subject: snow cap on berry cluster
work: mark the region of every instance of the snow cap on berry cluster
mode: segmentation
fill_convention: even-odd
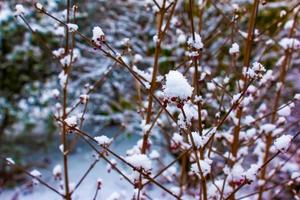
[[[181,100],[185,100],[192,96],[193,87],[191,87],[187,80],[181,73],[177,71],[171,70],[166,76],[166,82],[163,88],[164,96],[169,99],[170,98],[174,98],[172,97],[178,98]]]

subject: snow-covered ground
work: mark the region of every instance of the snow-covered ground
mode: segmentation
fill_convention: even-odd
[[[96,190],[98,178],[102,179],[102,186],[98,193],[97,199],[110,199],[111,197],[120,195],[119,198],[111,198],[114,199],[131,200],[135,191],[132,185],[112,169],[109,174],[107,168],[108,167],[107,162],[101,158],[99,161],[88,175],[76,190],[72,196],[72,200],[92,200]],[[95,160],[95,154],[88,145],[80,141],[77,146],[79,146],[76,150],[69,158],[69,175],[70,183],[76,185],[87,170]],[[35,185],[32,191],[25,187],[26,183],[23,185],[19,185],[14,189],[5,189],[0,195],[0,200],[61,200],[61,197],[41,184]],[[46,156],[50,161],[51,164],[46,168],[31,168],[36,169],[42,174],[42,179],[50,185],[59,190],[59,181],[55,180],[52,171],[56,164],[62,164],[62,155],[58,149],[59,148],[52,148]],[[128,136],[120,136],[109,148],[120,155],[125,156],[127,150],[135,144],[140,138],[137,136],[126,137]],[[167,200],[170,199],[174,199],[158,188],[149,185],[147,189],[147,194],[153,198],[160,196]],[[32,160],[38,159],[43,160],[44,159],[41,152],[32,153],[33,157],[27,159]],[[117,162],[117,167],[122,170],[126,169],[126,167],[116,158],[109,156],[108,159],[115,159]],[[168,163],[170,159],[169,155],[162,158]],[[131,170],[127,168],[126,172],[127,176],[130,177]],[[115,194],[117,190],[118,195]],[[28,179],[30,181],[29,176]]]
[[[107,164],[104,160],[100,159],[100,160],[72,196],[74,200],[78,199],[92,199],[94,194],[96,190],[97,183],[97,179],[100,178],[103,180],[102,187],[98,194],[98,199],[106,199],[112,195],[112,188],[116,191],[123,192],[121,191],[126,190],[128,195],[128,191],[133,191],[133,187],[125,180],[120,177],[116,172],[112,171],[109,173],[107,173]],[[70,182],[77,184],[80,179],[84,173],[95,160],[93,152],[84,144],[80,144],[82,148],[77,149],[76,153],[70,156],[69,163],[70,168],[69,171]],[[4,190],[4,192],[0,194],[0,200],[11,200],[19,192],[18,200],[56,200],[61,199],[58,195],[50,190],[44,186],[40,184],[41,185],[34,186],[34,190],[32,192],[28,192],[28,190],[22,190],[22,185],[13,190]],[[57,150],[53,150],[53,152],[50,157],[51,161],[51,165],[45,169],[38,169],[42,174],[42,179],[51,185],[58,187],[59,183],[55,181],[52,175],[52,169],[56,164],[61,163],[62,157]],[[132,138],[126,142],[118,143],[120,142],[115,143],[112,147],[114,151],[124,155],[125,150],[129,148],[132,144],[136,142],[137,138]]]

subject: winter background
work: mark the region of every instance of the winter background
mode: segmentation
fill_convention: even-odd
[[[300,199],[299,103],[300,97],[299,67],[300,63],[300,3],[296,0],[260,0],[255,23],[254,35],[247,70],[245,64],[251,12],[255,1],[243,0],[156,0],[95,0],[71,1],[70,9],[71,23],[67,24],[71,53],[65,54],[66,27],[41,11],[44,10],[63,22],[67,21],[66,0],[37,1],[33,0],[1,0],[0,7],[0,199],[8,200],[63,199],[31,176],[39,177],[64,195],[63,158],[61,131],[64,122],[69,129],[67,139],[72,149],[68,155],[69,190],[76,188],[71,198],[80,200],[95,199],[201,199],[203,194],[203,174],[207,185],[207,199]],[[135,184],[150,180],[110,153],[104,153],[110,163],[99,157],[82,138],[76,136],[74,126],[90,134],[98,144],[108,147],[136,168],[153,176],[179,156],[186,149],[199,148],[199,155],[191,150],[185,161],[179,159],[163,171],[156,180],[170,191],[173,196],[153,182],[139,190],[137,185],[132,185],[114,169],[114,164]],[[63,89],[68,78],[67,108],[73,113],[62,120]],[[151,89],[160,102],[153,101],[151,121],[146,123]],[[127,64],[122,65],[99,50],[97,46],[102,46],[116,58]],[[159,28],[167,30],[161,43],[157,32]],[[166,9],[162,24],[158,23],[162,6]],[[158,68],[156,80],[152,81],[153,70],[156,60]],[[262,178],[260,166],[264,166],[268,158],[272,158],[268,163]],[[198,61],[198,81],[194,81],[195,66]],[[267,142],[270,136],[269,157],[265,157]],[[143,138],[149,134],[150,139],[145,148]],[[64,65],[72,70],[70,74],[64,74]],[[244,186],[234,196],[230,196],[240,185]],[[251,80],[250,86],[245,86],[244,78]],[[191,26],[191,12],[193,16],[194,35]],[[155,56],[159,42],[160,48],[158,57]],[[243,110],[243,116],[238,116],[238,109]],[[240,133],[235,143],[236,129]],[[200,112],[202,127],[198,126]],[[146,156],[140,154],[146,147]],[[200,160],[200,171],[197,159],[203,156]],[[261,187],[267,190],[260,194]],[[239,150],[233,150],[236,143]],[[80,37],[78,31],[87,38]],[[139,82],[132,74],[139,77]],[[212,136],[213,142],[209,143]]]

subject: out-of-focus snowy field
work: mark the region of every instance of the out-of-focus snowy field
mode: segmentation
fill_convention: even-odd
[[[108,168],[107,162],[100,158],[99,161],[80,185],[78,189],[75,190],[72,200],[78,200],[93,199],[96,190],[98,177],[102,179],[102,186],[98,193],[97,199],[115,199],[115,198],[127,200],[132,199],[133,194],[135,191],[132,185],[129,183],[117,173],[113,169],[107,174]],[[85,172],[95,160],[95,155],[91,149],[84,143],[79,143],[76,153],[72,154],[69,158],[69,172],[70,182],[76,185]],[[61,197],[41,184],[34,186],[32,191],[20,185],[14,189],[4,190],[0,195],[1,200],[16,200],[16,196],[18,200],[61,200]],[[42,174],[42,180],[55,187],[55,188],[59,188],[59,181],[56,182],[52,174],[52,170],[56,164],[62,163],[62,155],[57,148],[50,151],[48,155],[51,164],[46,168],[37,168]],[[125,156],[125,152],[136,143],[139,138],[138,136],[133,136],[129,139],[120,137],[110,148],[120,155]],[[162,196],[167,200],[172,198],[156,187],[149,186],[146,194],[151,194],[151,198]],[[122,170],[126,167],[114,157],[117,162],[117,167]],[[171,158],[169,156],[165,157],[166,163]],[[131,171],[127,171],[127,175],[130,176]],[[35,155],[38,159],[42,159]],[[113,159],[113,156],[108,158]]]
[[[96,190],[97,183],[96,182],[98,178],[102,178],[103,182],[102,188],[99,192],[98,199],[105,199],[109,198],[112,194],[111,189],[114,188],[114,191],[123,191],[121,190],[133,191],[131,185],[127,181],[122,179],[118,174],[113,171],[107,174],[107,164],[101,158],[94,168],[75,192],[73,200],[79,199],[92,199],[94,194]],[[93,156],[93,152],[88,150],[84,148],[78,151],[70,157],[69,164],[71,166],[69,172],[70,181],[76,184],[83,175],[84,172],[83,169],[88,169],[91,164],[95,159]],[[46,200],[56,200],[61,199],[58,195],[42,185],[37,185],[32,192],[28,193],[28,191],[22,193],[21,186],[17,189],[13,190],[7,190],[0,194],[0,199],[5,200],[11,200],[16,193],[19,193],[19,200],[31,200],[35,199]],[[52,159],[53,164],[46,169],[39,169],[43,176],[41,178],[51,185],[58,185],[58,181],[55,181],[52,175],[52,169],[55,165],[61,159],[61,155],[56,153]],[[113,147],[119,154],[130,146],[130,143],[126,144],[114,145]]]

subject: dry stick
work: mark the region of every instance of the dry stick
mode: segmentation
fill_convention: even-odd
[[[277,90],[274,101],[273,111],[271,119],[272,123],[274,123],[276,119],[277,113],[276,111],[278,106],[281,95],[281,91],[283,86],[284,86],[286,74],[292,58],[293,51],[294,47],[293,49],[293,44],[291,49],[289,49],[285,50],[285,56],[281,66],[279,78],[279,82],[283,85]],[[271,146],[273,138],[271,133],[269,133],[266,137],[266,144],[265,151],[264,160],[267,160],[269,155],[269,150]],[[293,36],[294,30],[296,26],[297,12],[294,17],[294,20],[293,25],[290,31],[289,36],[291,38]],[[260,189],[258,199],[258,200],[262,200],[264,184],[260,187]],[[266,168],[261,171],[260,177],[263,181],[265,178]]]
[[[207,195],[206,178],[203,174],[199,161],[197,149],[195,146],[195,143],[191,133],[189,132],[193,146],[194,154],[195,152],[197,166],[198,166],[201,178],[201,180],[200,191],[199,196],[201,200],[201,187],[202,189],[203,199],[206,200],[207,200]],[[195,70],[194,77],[194,86],[196,91],[195,92],[198,97],[200,95],[199,86],[199,82],[198,65],[197,60],[194,60],[194,66]],[[194,0],[189,0],[189,11],[191,27],[192,36],[194,41],[195,41],[195,32],[194,28],[193,11],[193,4]],[[200,134],[202,137],[202,123],[201,108],[202,110],[201,102],[199,101],[197,101],[198,121],[198,126],[199,128]],[[201,147],[199,150],[200,154],[200,159],[204,160],[204,151]],[[184,114],[184,110],[182,108],[182,110]],[[198,23],[201,25],[201,22]]]
[[[75,191],[80,185],[90,172],[95,166],[99,161],[99,159],[96,159],[89,167],[79,181],[76,185],[73,191],[70,192],[71,196]]]
[[[145,86],[143,83],[137,76],[127,65],[121,58],[116,58],[109,53],[105,51],[106,50],[100,48],[100,49],[107,57],[111,58],[120,64],[126,67],[137,80],[145,87]],[[170,194],[177,198],[179,198],[163,186],[158,183],[153,179],[150,177],[147,178],[150,180],[161,188],[168,192]],[[37,8],[40,11],[57,21],[67,27],[65,23],[60,20],[44,10],[44,9],[41,10]],[[85,36],[78,31],[74,31],[77,33],[91,45],[94,46],[94,44]],[[163,105],[159,100],[157,97],[156,98],[152,92],[151,94],[155,100],[156,99],[159,102],[162,107],[163,107]],[[165,109],[165,110],[172,119],[176,122],[176,121],[170,113]],[[120,159],[124,161],[124,159],[123,159],[116,154],[112,154],[114,155]],[[141,173],[145,176],[146,175],[142,173],[144,172],[139,172]],[[65,123],[64,124],[65,126]]]
[[[174,164],[182,157],[186,154],[189,153],[190,149],[188,150],[183,151],[176,159],[175,159],[162,169],[154,176],[153,175],[153,179],[157,178],[159,176],[166,170]],[[150,181],[147,182],[143,185],[144,186],[150,183]]]
[[[282,185],[284,185],[290,182],[291,180],[290,180],[287,181],[284,182],[279,184],[275,184],[275,185],[264,189],[264,191],[267,191],[273,189]],[[236,199],[239,200],[250,197],[254,195],[258,194],[258,192],[255,192],[248,194],[238,198]],[[296,180],[296,179],[300,178],[300,176],[293,178],[292,180]]]
[[[281,18],[280,18],[265,28],[263,31],[259,32],[260,33],[256,36],[259,37],[261,36],[266,32],[273,26],[285,20],[287,18],[283,17]],[[287,16],[291,13],[299,6],[300,6],[300,2],[296,4],[292,7],[292,8],[287,11],[286,16]]]
[[[26,25],[32,34],[37,36],[37,39],[41,46],[45,47],[47,51],[51,56],[55,58],[55,59],[60,65],[60,58],[53,54],[52,51],[45,41],[43,41],[43,40],[37,33],[37,31],[33,30],[33,29],[29,23],[23,15],[19,15],[19,16],[23,21]]]
[[[229,109],[228,111],[222,119],[218,124],[219,125],[217,125],[215,130],[217,130],[221,127],[228,117],[233,110],[239,105],[240,101],[244,96],[248,88],[252,83],[254,79],[251,79],[247,86],[246,86],[236,102],[232,104],[232,105]],[[215,134],[215,131],[211,136],[206,143],[203,148],[205,149],[206,146],[210,143],[213,138]],[[207,135],[212,131],[215,129],[211,128],[206,134]]]
[[[85,103],[83,111],[80,118],[79,129],[82,129],[83,124],[84,120],[84,117],[86,113],[87,109],[87,105],[89,101],[87,99],[87,102]],[[78,136],[76,135],[75,137],[71,142],[67,153],[70,153],[71,152],[74,147],[75,149],[76,143],[77,145]]]
[[[192,145],[192,149],[194,152],[196,160],[196,164],[198,168],[200,174],[201,180],[201,184],[202,182],[200,189],[199,197],[201,200],[201,190],[202,188],[203,196],[204,200],[207,200],[207,194],[206,181],[205,177],[201,168],[200,161],[200,159],[198,155],[198,150],[195,144],[194,138],[193,137],[190,131],[188,131],[188,134],[190,138]],[[184,111],[182,107],[181,110],[184,116],[184,120],[186,121],[186,116]]]
[[[96,88],[102,85],[110,72],[111,72],[113,68],[112,68],[116,63],[115,61],[114,63],[110,65],[98,80],[94,83],[92,88],[88,90],[86,94],[88,95],[93,92],[94,92]],[[69,115],[72,112],[80,105],[81,101],[79,99],[71,108],[68,112],[67,114]]]
[[[136,80],[138,80],[141,85],[145,88],[146,88],[145,84],[143,82],[135,72],[123,61],[121,57],[117,58],[113,56],[108,52],[103,49],[98,47],[98,46],[91,42],[92,41],[80,32],[78,31],[74,31],[90,45],[95,48],[100,48],[98,49],[108,57],[115,61],[117,63],[125,67],[131,74]],[[159,104],[160,106],[164,108],[164,110],[168,115],[176,124],[180,129],[176,120],[171,114],[164,106],[162,102],[150,91],[150,93],[153,97]],[[66,24],[54,16],[47,12],[46,11],[45,9],[41,10],[37,8],[40,12],[42,12],[48,16],[52,18],[63,25],[66,26]],[[187,134],[185,130],[183,128],[182,131]],[[175,3],[173,4],[176,5]],[[174,1],[176,2],[178,1]]]
[[[216,0],[210,0],[210,1],[215,9],[220,13],[225,21],[227,21],[227,22],[229,26],[232,25],[233,25],[234,30],[243,38],[243,35],[238,31],[240,30],[237,26],[237,24],[235,24],[232,22],[231,21],[227,16],[227,15],[222,12],[222,11],[217,5],[215,1]]]
[[[283,152],[279,150],[278,152],[277,150],[277,154],[276,152],[272,157],[265,161],[262,165],[258,170],[258,172],[266,168],[267,165],[275,158],[280,154]],[[240,190],[240,189],[248,183],[245,182],[242,184],[231,193],[225,200],[229,200],[230,198],[234,196],[234,194]],[[291,141],[292,142],[296,139],[299,134],[300,136],[300,131],[296,133],[293,137]]]
[[[161,29],[165,12],[165,6],[166,0],[164,0],[161,8],[160,9],[157,17],[158,21],[158,33],[157,38],[158,36],[158,41],[156,41],[156,46],[155,50],[154,63],[152,74],[152,77],[150,85],[150,90],[148,96],[148,105],[146,119],[146,125],[150,123],[151,119],[153,98],[151,94],[152,92],[153,94],[156,86],[156,78],[158,70],[158,60],[161,48],[160,46],[162,41]],[[148,140],[150,132],[147,131],[143,136],[143,142],[141,152],[141,153],[145,155],[148,144]],[[140,173],[139,179],[139,183],[137,200],[140,200],[140,192],[142,188],[142,177]]]
[[[0,157],[1,159],[6,160],[4,161],[9,163],[9,165],[13,165],[16,168],[20,170],[24,173],[32,178],[37,180],[43,185],[52,191],[56,193],[62,197],[64,197],[64,195],[62,194],[57,190],[46,182],[41,179],[38,177],[32,175],[32,174],[22,167],[12,162],[11,162],[5,158],[1,156]]]
[[[75,133],[78,134],[92,149],[102,158],[108,163],[112,166],[113,166],[113,169],[117,171],[120,175],[132,185],[134,186],[134,184],[120,169],[113,165],[114,164],[103,155],[103,152],[100,152],[95,146],[94,148],[93,144],[86,138],[87,137],[77,132]],[[151,199],[146,193],[145,195],[150,199]],[[60,121],[59,119],[56,120]]]
[[[103,145],[100,145],[103,149],[111,154],[115,157],[117,158],[134,170],[135,170],[142,174],[146,178],[150,181],[158,186],[165,191],[178,199],[178,197],[169,190],[162,185],[156,181],[146,173],[141,170],[138,169],[131,164],[129,163],[123,158],[111,150],[107,147]],[[98,142],[92,137],[88,134],[83,131],[82,131],[75,127],[73,127],[69,125],[64,121],[56,117],[54,117],[55,119],[65,125],[70,129],[74,130],[77,134],[81,135],[84,140],[99,154],[102,154],[84,137],[86,137],[94,142],[98,144]],[[102,155],[99,156],[101,156],[105,159],[106,158]]]
[[[294,157],[298,152],[297,148],[282,164],[279,166],[275,168],[277,169],[275,169],[273,174],[269,177],[270,179],[275,176],[276,172],[281,170],[288,162],[288,161],[292,159],[292,157]]]
[[[150,181],[168,193],[177,199],[179,197],[174,194],[168,189],[161,184],[156,181],[152,178],[146,173],[142,170],[138,169],[131,164],[129,163],[123,158],[114,152],[104,145],[101,145],[101,149],[102,148],[109,153],[120,160],[128,166],[134,170],[138,171],[141,174]],[[82,136],[82,138],[86,140],[85,136],[86,137],[92,141],[96,143],[98,142],[92,137],[86,133],[80,130],[75,127],[72,127],[67,124],[63,121],[57,118],[57,120],[64,124],[68,127],[74,130],[74,131]],[[95,148],[92,148],[98,153],[102,153]]]
[[[258,11],[259,1],[260,0],[255,0],[253,6],[251,16],[249,22],[248,33],[245,47],[244,51],[244,55],[243,66],[246,67],[247,70],[246,71],[249,69],[251,53],[253,40],[254,40],[254,32],[256,19]],[[243,112],[243,107],[241,106],[239,106],[237,110],[237,113],[238,123],[234,128],[234,135],[231,153],[232,153],[234,157],[236,157],[239,146],[239,139],[240,127],[241,119]],[[246,75],[243,77],[245,85],[247,83],[248,79],[247,75]]]
[[[158,33],[157,38],[158,36],[158,41],[156,41],[156,45],[154,59],[154,64],[152,73],[152,77],[150,85],[150,89],[148,97],[148,105],[146,119],[146,124],[150,124],[152,112],[153,94],[156,87],[156,78],[158,71],[159,63],[158,63],[160,51],[161,51],[161,44],[163,40],[163,38],[166,32],[169,27],[171,19],[173,15],[176,5],[176,0],[172,8],[170,16],[168,20],[165,28],[162,32],[162,28],[164,16],[166,11],[165,8],[166,0],[164,0],[162,6],[159,11],[158,16]],[[142,146],[141,153],[144,154],[146,153],[146,149],[148,145],[148,140],[150,132],[150,131],[144,134],[143,138],[143,142]],[[138,200],[139,200],[139,196],[142,185],[140,181],[140,186],[138,192]],[[140,178],[141,180],[141,175]]]
[[[63,126],[61,134],[61,138],[63,146],[63,157],[64,177],[65,195],[65,199],[67,200],[71,200],[71,195],[69,189],[69,185],[68,166],[68,157],[67,150],[68,152],[67,135],[67,128],[65,124],[63,124]],[[70,71],[67,68],[69,67],[65,65],[64,72],[66,74],[67,78],[66,82],[64,83],[63,90],[63,111],[62,120],[65,120],[67,117],[67,110],[66,112],[67,106],[67,97],[68,93],[67,89],[69,76]],[[66,36],[65,50],[65,54],[68,54],[69,50],[69,33],[68,26],[65,26]],[[67,0],[67,25],[69,22],[69,14],[70,0]],[[71,66],[71,61],[70,64]]]
[[[227,178],[228,178],[228,174],[225,174],[224,181],[223,182],[221,191],[220,196],[220,200],[223,200],[224,197],[223,196],[226,184]],[[225,162],[225,165],[227,165],[229,160],[230,160],[230,156],[231,156],[229,153]]]
[[[165,6],[166,0],[164,0],[162,6],[162,8],[160,9],[157,17],[158,21],[158,31],[157,38],[158,36],[158,41],[156,41],[155,53],[154,58],[154,63],[153,68],[151,81],[150,86],[150,90],[148,96],[148,103],[146,119],[146,124],[149,124],[151,120],[152,108],[153,97],[152,97],[151,93],[155,93],[154,92],[156,85],[156,78],[158,70],[158,60],[161,48],[162,37],[161,30],[164,16],[165,12]],[[143,154],[145,154],[147,146],[149,134],[144,134],[143,138],[143,142],[141,152]]]
[[[247,37],[246,43],[244,51],[244,55],[243,66],[246,67],[246,71],[248,71],[250,63],[250,59],[251,55],[252,45],[254,38],[254,36],[255,24],[258,11],[259,4],[259,0],[255,0],[253,4],[251,15],[249,22]],[[233,134],[233,141],[232,145],[231,152],[234,157],[236,158],[239,147],[239,139],[241,119],[243,112],[243,106],[238,106],[237,111],[238,124],[234,127]],[[243,77],[244,80],[244,84],[246,84],[248,80],[247,81],[248,77],[246,73]],[[229,198],[234,199],[235,199],[234,194]],[[232,163],[233,167],[234,163]]]
[[[96,189],[93,199],[94,200],[96,200],[98,195],[99,190],[97,185]]]
[[[282,131],[277,134],[279,135],[285,133],[290,129],[293,127],[297,126],[299,123],[297,120],[296,122],[294,122],[285,127]],[[252,140],[254,141],[250,141],[247,143],[244,144],[246,145],[250,145],[257,141],[260,137],[261,138],[264,133],[264,132],[261,133],[256,136],[257,137]],[[239,160],[242,156],[239,158],[238,158]],[[229,143],[228,140],[227,142]]]
[[[199,86],[199,77],[198,66],[197,59],[195,59],[194,62],[195,73],[194,74],[194,81],[195,93],[198,97],[200,95]],[[193,11],[193,1],[195,0],[189,0],[189,14],[191,26],[191,30],[193,39],[194,42],[195,40],[195,32],[194,28]],[[198,125],[200,133],[201,137],[202,135],[202,129],[203,131],[202,124],[201,107],[201,102],[199,101],[197,102],[198,114]],[[200,57],[202,53],[201,51],[199,57]],[[199,59],[200,61],[200,58]]]
[[[108,57],[112,59],[123,66],[128,69],[131,74],[138,80],[143,87],[146,87],[136,74],[122,59],[123,58],[116,58],[106,51],[104,49],[100,48],[100,50]],[[153,97],[164,109],[171,119],[178,125],[176,120],[175,119],[170,113],[163,105],[160,101],[154,94],[150,92]],[[218,128],[224,123],[226,119],[229,115],[235,106],[239,104],[238,103],[234,104],[233,105],[226,114],[222,121],[219,123]],[[75,31],[78,35],[84,39],[90,45],[95,47],[95,44],[92,43],[89,38],[88,38],[78,31]],[[39,10],[54,19],[62,24],[66,26],[65,23],[48,13],[43,9],[44,10]],[[249,84],[245,89],[239,99],[238,102],[240,99],[241,98],[242,98],[246,90],[250,84],[249,82]],[[213,133],[213,134],[208,141],[205,146],[210,142],[213,137],[215,133]],[[186,133],[187,132],[183,129],[182,131]],[[99,48],[100,47],[96,46],[97,47]]]
[[[291,100],[291,101],[278,108],[274,111],[272,111],[268,113],[267,113],[261,117],[258,118],[253,121],[252,124],[255,124],[253,123],[258,122],[272,115],[274,114],[272,113],[276,113],[280,110],[281,110],[286,107],[295,102],[293,101],[295,100]],[[245,125],[241,126],[241,128],[242,129],[248,126],[249,125]]]
[[[146,120],[146,124],[149,124],[151,120],[152,110],[152,104],[154,96],[153,94],[156,87],[156,77],[158,70],[158,62],[160,51],[160,47],[164,37],[170,25],[170,23],[174,13],[176,5],[177,5],[177,0],[174,1],[171,10],[169,17],[167,20],[164,30],[161,30],[164,16],[165,12],[165,6],[166,0],[164,0],[163,3],[162,7],[160,10],[159,15],[158,34],[158,40],[156,43],[155,53],[154,58],[154,64],[153,68],[151,84],[148,99],[148,104]],[[149,136],[150,133],[144,135],[142,149],[141,153],[145,153]]]

